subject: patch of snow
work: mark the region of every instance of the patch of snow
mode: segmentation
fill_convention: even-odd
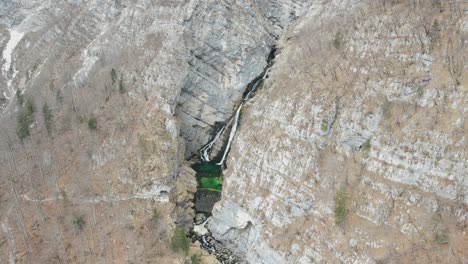
[[[5,64],[4,64],[2,69],[2,73],[6,76],[11,66],[12,58],[12,54],[14,50],[23,37],[25,33],[9,29],[10,38],[3,52],[3,59],[5,60]]]
[[[94,56],[90,56],[89,51],[88,49],[85,49],[82,54],[83,61],[82,66],[78,72],[73,76],[73,80],[76,88],[77,87],[78,87],[80,82],[81,82],[87,78],[88,74],[91,70],[92,68],[99,59],[98,57]]]
[[[24,36],[24,32],[22,32],[16,31],[12,29],[8,29],[10,36],[10,38],[4,50],[3,51],[3,59],[5,62],[2,68],[2,73],[5,77],[7,80],[7,86],[9,91],[9,95],[5,94],[5,98],[10,99],[13,94],[13,91],[11,87],[13,81],[15,77],[18,72],[16,69],[13,69],[13,73],[10,79],[8,75],[12,64],[12,56],[14,51],[16,47]]]

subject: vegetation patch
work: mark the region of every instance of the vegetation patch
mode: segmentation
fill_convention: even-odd
[[[366,152],[370,151],[371,146],[370,139],[369,139],[362,145],[361,146],[361,150]]]
[[[176,227],[176,228],[173,235],[171,239],[171,245],[170,243],[171,249],[175,252],[177,252],[182,250],[185,254],[186,256],[188,253],[190,244],[190,240],[187,233],[182,229],[178,227]]]
[[[16,92],[16,94],[17,102],[20,107],[23,106],[24,102],[24,96],[23,96],[21,91],[19,88]]]
[[[125,88],[123,75],[122,73],[119,81],[119,91],[122,95],[123,94],[126,92],[126,88]]]
[[[348,197],[346,189],[343,187],[337,191],[335,199],[335,207],[334,211],[335,217],[335,223],[338,225],[342,225],[344,222],[346,218],[347,212],[346,203],[347,205],[347,199]]]
[[[51,136],[52,132],[53,116],[52,111],[49,107],[47,103],[45,103],[42,108],[44,120],[45,127],[49,136],[50,134]]]
[[[17,135],[21,142],[27,137],[30,136],[30,128],[33,123],[34,123],[34,119],[35,105],[33,99],[30,97],[28,97],[25,103],[25,104],[20,110],[17,117],[17,130],[16,128]]]
[[[97,129],[97,118],[93,116],[91,116],[88,120],[88,125],[89,129],[93,130]]]
[[[255,89],[259,90],[263,89],[265,84],[265,80],[263,79],[261,79],[257,85],[257,88]]]
[[[198,255],[192,255],[191,258],[191,263],[194,264],[201,264],[201,257]]]
[[[449,243],[449,233],[448,229],[444,226],[444,222],[440,213],[441,212],[436,212],[433,216],[432,221],[433,219],[434,230],[433,228],[434,239],[438,244],[443,245]]]
[[[435,241],[439,244],[442,245],[447,244],[449,242],[449,238],[447,229],[440,229],[442,230],[437,230],[434,236]]]
[[[72,223],[74,227],[80,230],[84,227],[85,223],[84,216],[82,215],[79,216],[75,215],[72,220]]]
[[[382,112],[384,117],[389,117],[391,112],[392,106],[392,104],[387,100],[386,99],[382,105],[381,104]]]
[[[341,32],[337,32],[335,35],[333,42],[333,46],[337,49],[340,49],[342,45],[342,36]]]
[[[113,68],[112,68],[110,73],[111,77],[112,84],[115,84],[117,80],[118,76],[117,78],[117,73],[115,69]]]
[[[321,124],[321,129],[323,132],[327,132],[328,130],[328,124],[324,119]]]
[[[62,104],[63,102],[63,97],[61,93],[61,91],[59,88],[56,93],[56,99],[59,104]]]
[[[152,213],[151,222],[155,224],[157,224],[159,220],[159,214],[157,210],[158,209],[153,209]]]

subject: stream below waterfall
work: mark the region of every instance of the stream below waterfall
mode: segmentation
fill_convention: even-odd
[[[192,167],[195,171],[198,185],[194,200],[196,216],[194,220],[194,227],[191,233],[192,241],[198,244],[210,254],[214,254],[221,263],[226,264],[241,263],[240,259],[227,249],[218,241],[213,238],[207,227],[214,204],[220,200],[223,182],[223,178],[222,171],[227,158],[240,121],[242,107],[262,88],[272,66],[275,58],[276,48],[272,47],[271,51],[267,59],[267,65],[261,74],[248,84],[243,94],[242,99],[234,114],[221,126],[213,132],[210,141],[200,149],[200,161],[193,163]],[[219,149],[217,153],[213,153],[216,147]]]

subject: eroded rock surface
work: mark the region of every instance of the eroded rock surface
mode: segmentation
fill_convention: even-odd
[[[190,52],[191,56],[189,60],[190,70],[186,78],[178,101],[177,114],[182,123],[181,133],[187,141],[187,156],[193,155],[209,140],[209,136],[215,131],[216,125],[229,119],[241,98],[247,84],[259,75],[267,64],[266,58],[279,35],[284,32],[288,25],[295,20],[297,15],[302,13],[306,1],[281,1],[257,0],[241,2],[217,1],[200,1],[189,18],[184,23],[186,30],[185,42]]]
[[[209,228],[215,238],[250,263],[377,263],[381,262],[466,263],[468,210],[466,130],[467,120],[467,8],[463,1],[348,1],[262,0],[242,1],[180,0],[100,1],[4,0],[0,5],[0,42],[1,54],[0,95],[0,231],[0,263],[180,263],[185,256],[169,247],[175,225],[191,228],[194,215],[191,199],[195,190],[194,172],[184,162],[207,142],[217,125],[232,116],[246,85],[263,71],[270,48],[277,44],[280,54],[268,80],[242,110],[240,126],[227,162],[222,201],[215,205]],[[22,142],[18,139],[18,117],[26,106],[20,101],[34,98],[35,109],[28,135]],[[347,215],[338,226],[334,214],[338,190],[345,190]],[[46,130],[45,104],[53,113],[51,133]],[[202,259],[215,264],[214,258],[202,254]],[[198,245],[189,250],[201,255]]]
[[[193,214],[191,199],[195,183],[192,175],[183,164],[185,156],[194,153],[209,137],[213,124],[231,114],[245,84],[262,71],[269,51],[276,38],[299,13],[304,1],[269,1],[263,0],[240,2],[201,0],[85,1],[7,1],[0,3],[0,44],[2,58],[0,79],[1,137],[0,157],[2,229],[1,262],[31,262],[33,255],[37,263],[108,262],[117,261],[167,263],[178,262],[178,256],[168,247],[175,223],[190,228]],[[33,97],[35,109],[30,122],[22,128],[29,132],[21,144],[17,137],[18,116],[26,107],[20,102]],[[44,108],[46,103],[53,116],[50,135],[46,130]],[[95,126],[89,124],[96,117]]]
[[[280,54],[263,89],[247,106],[227,164],[222,200],[215,206],[209,226],[213,236],[243,255],[252,263],[374,263],[393,262],[432,263],[442,262],[463,263],[468,260],[466,246],[468,171],[466,133],[468,104],[467,85],[467,32],[463,25],[467,23],[466,6],[446,4],[385,4],[378,2],[329,1],[315,3],[281,41]],[[336,224],[335,212],[339,190],[345,190],[347,214],[342,224]]]

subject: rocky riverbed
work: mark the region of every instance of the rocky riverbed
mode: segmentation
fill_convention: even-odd
[[[193,230],[191,234],[192,242],[202,248],[210,254],[214,255],[221,263],[226,264],[232,264],[245,263],[239,257],[233,254],[233,252],[228,249],[224,246],[212,236],[210,231],[207,228],[208,221],[211,219],[204,214],[198,213],[195,218],[195,225]]]

